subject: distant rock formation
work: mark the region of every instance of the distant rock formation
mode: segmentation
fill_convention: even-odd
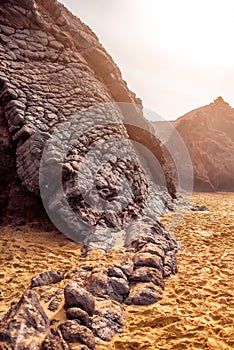
[[[175,129],[181,136],[190,154],[194,171],[194,191],[234,191],[234,110],[228,103],[224,101],[222,97],[219,97],[208,105],[194,110],[188,113],[174,121],[170,122]],[[161,132],[163,142],[169,142],[171,130],[166,127],[167,122],[159,125],[157,121],[154,125],[158,130],[162,129],[156,134],[160,137]]]

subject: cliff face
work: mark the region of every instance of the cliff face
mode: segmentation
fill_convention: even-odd
[[[165,209],[170,198],[168,191],[175,196],[174,184],[166,164],[161,144],[153,135],[151,126],[142,116],[141,103],[127,87],[116,65],[100,44],[94,33],[55,0],[2,0],[0,7],[0,204],[1,225],[12,223],[19,225],[26,223],[34,224],[43,230],[53,227],[52,222],[60,230],[75,241],[83,243],[83,250],[75,269],[42,272],[35,277],[18,303],[13,305],[0,322],[0,346],[22,349],[70,349],[70,343],[76,343],[76,349],[95,349],[95,337],[107,341],[117,332],[121,332],[124,325],[124,309],[119,303],[147,305],[162,299],[165,278],[177,272],[175,254],[179,246],[175,239],[157,219],[157,214]],[[138,157],[142,155],[139,147],[133,147],[133,140],[148,147],[157,158],[164,171],[166,179],[164,188],[157,188],[143,168]],[[99,247],[106,251],[119,241],[126,246],[109,262],[105,257],[90,264],[89,254],[93,252],[91,247]],[[152,143],[143,143],[147,134]],[[58,320],[56,314],[62,315],[62,319]]]
[[[153,124],[156,130],[156,135],[161,139],[163,143],[169,144],[173,138],[174,130],[180,135],[188,151],[191,158],[194,174],[194,191],[234,191],[234,185],[234,109],[220,97],[212,103],[194,110],[188,113],[174,121],[169,122],[154,122]],[[180,148],[176,149],[178,162],[180,161]],[[184,173],[189,172],[186,168],[186,164],[184,164]]]
[[[197,191],[234,191],[234,109],[220,97],[212,103],[204,107],[199,108],[189,113],[175,121],[174,126],[181,136],[185,143],[191,156],[194,169],[194,189]]]
[[[3,145],[1,159],[1,177],[3,178],[1,195],[2,199],[2,219],[6,219],[11,222],[19,221],[34,221],[38,215],[38,211],[35,205],[41,201],[30,193],[38,193],[38,172],[40,153],[31,150],[35,145],[33,137],[37,132],[39,136],[50,131],[54,124],[64,121],[70,116],[81,109],[96,103],[112,101],[111,91],[117,94],[117,90],[114,85],[119,86],[119,98],[131,102],[135,102],[133,94],[127,89],[126,85],[121,79],[120,72],[112,60],[102,48],[94,34],[83,24],[55,2],[12,2],[7,1],[1,7],[1,52],[0,86],[1,92],[1,140]]]
[[[39,169],[42,152],[46,142],[57,127],[85,108],[91,107],[101,103],[122,102],[129,104],[128,112],[124,107],[113,107],[113,111],[101,111],[103,115],[99,120],[96,115],[101,112],[94,110],[84,115],[81,122],[76,121],[75,129],[83,128],[79,141],[67,157],[64,166],[65,188],[74,187],[74,175],[85,154],[97,140],[103,139],[112,141],[113,137],[137,139],[139,143],[145,138],[141,130],[142,127],[151,132],[151,127],[142,117],[141,102],[127,87],[118,68],[90,29],[64,7],[56,1],[35,0],[7,1],[2,0],[0,10],[0,110],[1,128],[0,141],[1,147],[0,160],[1,190],[0,207],[2,223],[40,222],[47,229],[50,225],[39,197]],[[107,170],[100,180],[103,192],[107,191],[109,196],[113,196],[116,191],[117,177],[128,173],[138,192],[123,215],[134,217],[138,214],[147,197],[147,185],[140,168],[129,165],[128,161],[120,165],[120,159],[116,159],[115,164],[116,172],[110,177]],[[124,219],[112,212],[108,218],[93,211],[77,196],[68,199],[76,204],[76,208],[89,224],[96,225],[101,220],[104,225],[120,226]],[[169,193],[175,194],[172,180],[166,166],[160,143],[151,135],[152,141],[158,148],[156,153],[165,171]],[[62,199],[57,197],[47,205],[53,208]],[[140,132],[131,127],[132,119],[140,128]],[[138,161],[132,148],[132,162]],[[81,181],[86,182],[86,173]],[[109,178],[109,185],[105,182]],[[113,116],[106,117],[108,113]],[[61,143],[66,142],[61,138]],[[114,168],[112,163],[110,170]],[[48,188],[48,194],[52,194]]]

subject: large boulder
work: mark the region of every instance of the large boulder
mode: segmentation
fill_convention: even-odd
[[[51,221],[63,232],[73,239],[106,248],[113,246],[114,242],[110,233],[110,228],[115,230],[129,224],[139,216],[146,206],[148,196],[154,197],[152,207],[158,212],[163,212],[165,204],[161,197],[156,195],[156,188],[148,183],[148,179],[139,162],[137,155],[140,149],[134,149],[131,139],[144,144],[145,132],[151,136],[147,145],[164,168],[169,193],[175,194],[172,178],[167,168],[161,143],[154,136],[151,124],[143,117],[141,101],[129,90],[118,68],[90,29],[55,0],[44,1],[40,0],[1,1],[0,10],[0,189],[0,211],[3,224],[11,223],[20,224],[30,223],[44,229],[53,229],[43,207],[49,212]],[[60,162],[63,157],[62,180],[64,193],[61,193],[58,170]],[[54,134],[56,142],[45,147]],[[46,148],[47,153],[41,164],[42,154]],[[71,144],[68,152],[67,141],[71,138]],[[42,176],[39,189],[39,169]],[[163,197],[169,195],[165,187]],[[95,174],[95,185],[90,182]],[[44,201],[42,205],[39,193]],[[135,129],[131,124],[138,125]],[[92,154],[94,148],[96,153]]]

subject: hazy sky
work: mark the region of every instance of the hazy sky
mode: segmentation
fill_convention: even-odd
[[[74,13],[90,26],[106,49],[111,55],[122,71],[123,77],[127,82],[129,87],[143,100],[144,107],[152,110],[167,119],[174,119],[197,107],[208,104],[220,95],[234,107],[234,0],[81,0],[63,0],[62,2]]]

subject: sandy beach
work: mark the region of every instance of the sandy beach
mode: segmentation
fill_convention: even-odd
[[[114,337],[110,343],[106,343],[97,347],[98,350],[118,350],[193,349],[229,350],[234,349],[234,225],[234,193],[218,193],[216,194],[194,194],[192,202],[200,204],[204,204],[209,208],[209,212],[188,212],[173,233],[186,248],[177,254],[178,264],[178,274],[167,281],[163,298],[160,302],[147,307],[127,306],[128,323],[123,333]],[[57,232],[40,232],[23,226],[16,228],[6,227],[0,231],[0,268],[0,316],[5,313],[13,301],[17,301],[23,292],[30,285],[31,278],[43,271],[53,269],[68,269],[73,268],[82,263],[80,256],[81,247]],[[107,256],[100,252],[90,257],[90,264],[95,264],[101,260],[111,259],[111,254]],[[167,216],[162,220],[167,224]]]

